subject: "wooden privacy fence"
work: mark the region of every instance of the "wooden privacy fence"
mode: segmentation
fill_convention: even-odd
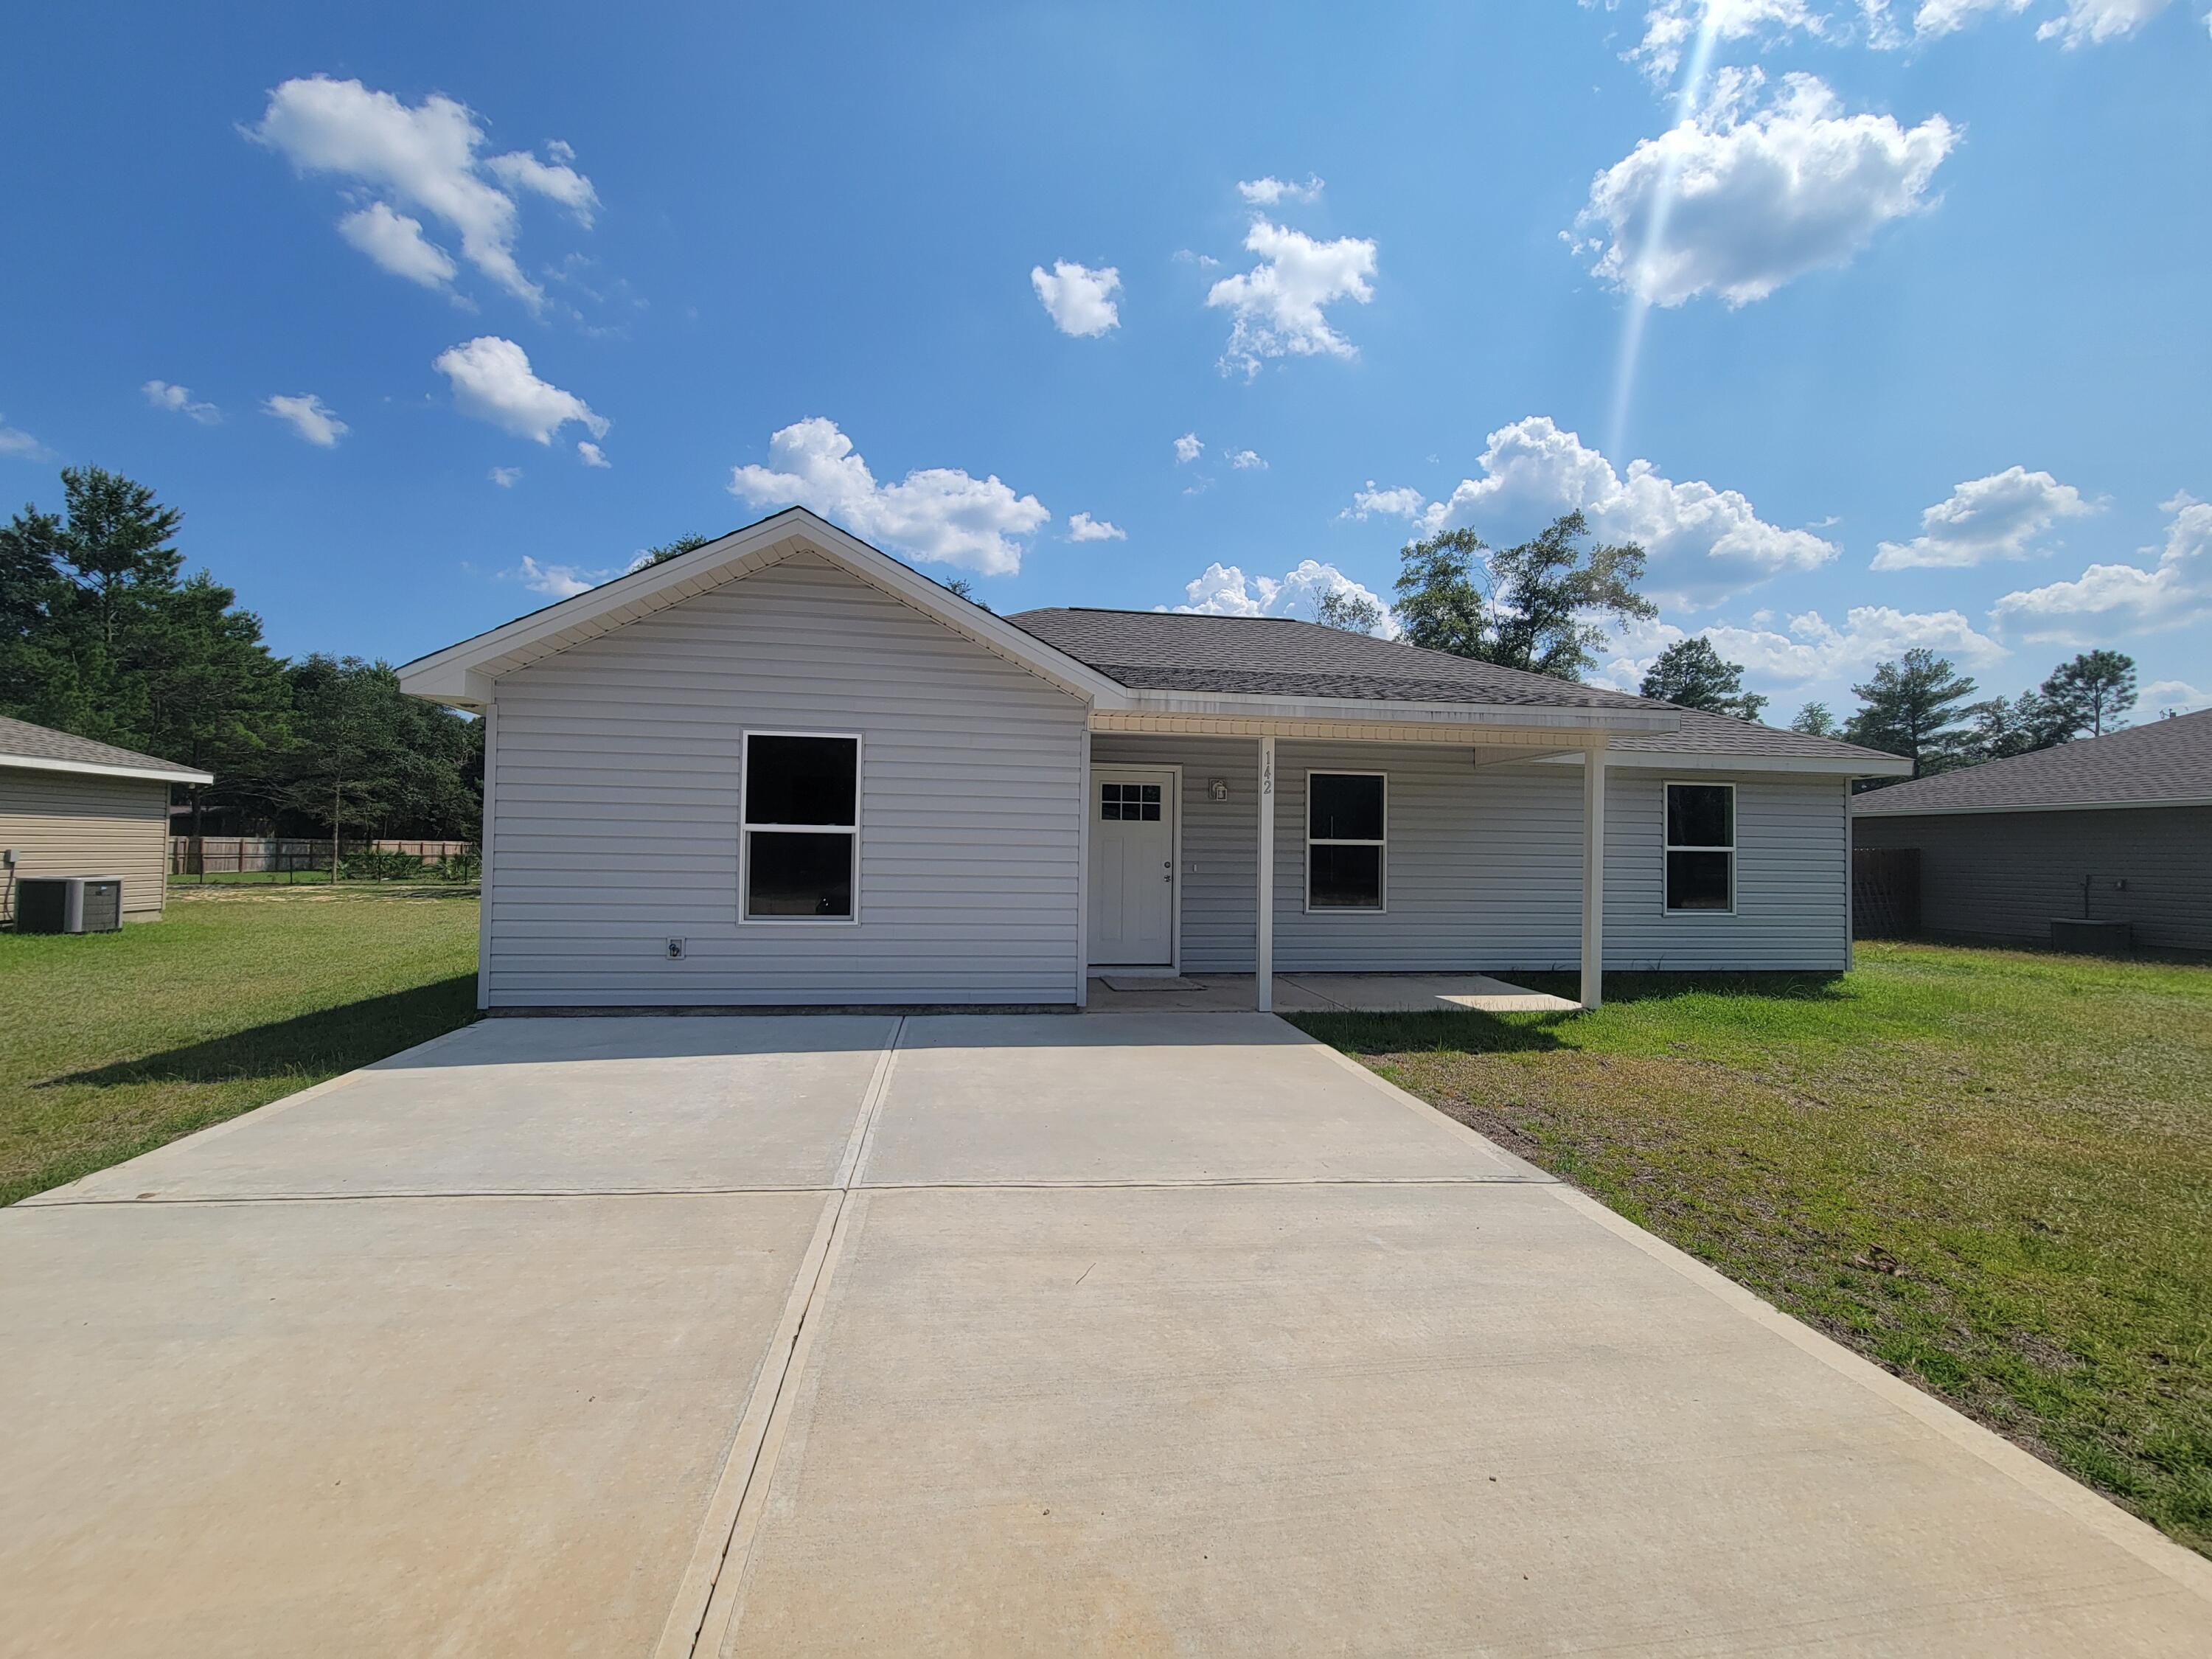
[[[1917,937],[1921,928],[1921,875],[1920,848],[1854,848],[1852,854],[1852,899],[1853,937],[1860,939]]]
[[[181,875],[276,873],[328,869],[332,856],[330,838],[212,836],[202,837],[177,836],[170,839],[170,872]],[[463,856],[473,851],[473,843],[459,840],[404,839],[346,839],[340,842],[341,857],[367,850],[412,854],[428,863]]]

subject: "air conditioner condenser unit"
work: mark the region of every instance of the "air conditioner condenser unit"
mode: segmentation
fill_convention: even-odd
[[[19,933],[82,933],[118,931],[121,927],[122,878],[115,876],[90,877],[19,877],[15,897],[15,928]]]

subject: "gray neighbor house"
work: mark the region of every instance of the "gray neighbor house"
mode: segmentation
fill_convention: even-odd
[[[1251,974],[1255,1006],[1270,1007],[1275,972],[1578,970],[1586,1005],[1609,969],[1842,969],[1850,957],[1850,781],[1907,769],[1894,756],[1291,620],[1073,609],[997,617],[798,507],[421,659],[400,671],[407,693],[482,714],[488,726],[479,1001],[484,1007],[1084,1004],[1092,975]]]
[[[1862,854],[1899,855],[1903,870],[1917,865],[1917,930],[1935,937],[1991,944],[2051,944],[2053,920],[2124,924],[2133,946],[2158,952],[2212,956],[2212,710],[2163,720],[1863,793],[1851,803],[1854,845]]]

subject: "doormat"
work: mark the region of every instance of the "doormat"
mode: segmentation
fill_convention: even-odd
[[[1163,977],[1102,975],[1102,982],[1109,988],[1118,992],[1190,991],[1205,988],[1200,982],[1185,977]]]

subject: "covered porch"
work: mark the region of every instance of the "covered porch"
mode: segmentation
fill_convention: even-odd
[[[1204,709],[1093,710],[1085,739],[1085,1006],[1103,1010],[1160,1007],[1240,1009],[1596,1008],[1603,995],[1607,739],[1656,727],[1652,711],[1392,704],[1385,719],[1374,708],[1273,709],[1266,696],[1213,695]],[[1527,990],[1482,970],[1578,972],[1577,1001]]]

